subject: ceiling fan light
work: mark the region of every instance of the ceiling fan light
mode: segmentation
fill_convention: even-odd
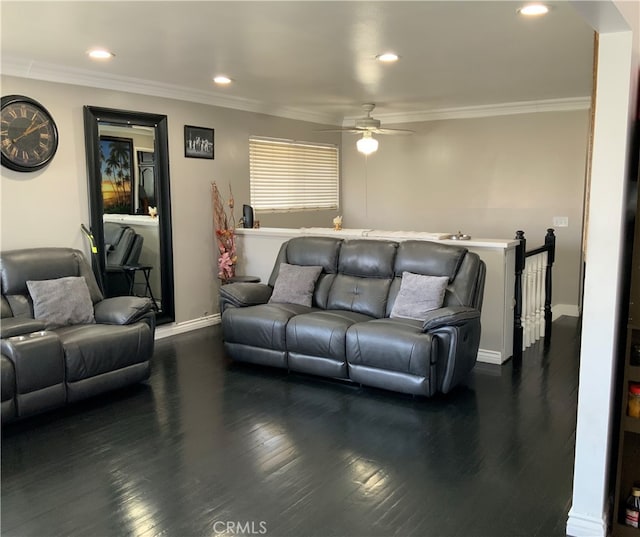
[[[94,48],[87,51],[88,56],[92,59],[97,60],[108,60],[116,56],[110,51],[106,49],[100,48]]]
[[[376,56],[376,59],[381,62],[386,63],[392,63],[398,60],[399,56],[396,54],[392,52],[386,52]]]
[[[518,11],[521,15],[528,16],[539,16],[548,13],[549,9],[546,5],[539,3],[532,3],[534,4],[529,4],[522,7]]]
[[[378,140],[372,137],[371,132],[365,132],[362,138],[358,139],[356,143],[357,149],[360,152],[366,155],[372,154],[373,152],[377,151],[378,147]]]

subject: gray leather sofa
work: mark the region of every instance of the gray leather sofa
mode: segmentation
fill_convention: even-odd
[[[33,249],[5,251],[0,254],[1,312],[1,354],[0,358],[1,386],[1,414],[3,423],[35,414],[98,394],[144,380],[149,376],[151,358],[154,346],[155,318],[149,299],[136,297],[117,297],[104,299],[89,265],[80,251],[67,248],[37,248]],[[85,303],[94,321],[74,324],[52,322],[47,317],[34,318],[34,313],[33,282],[57,285],[61,278],[70,278],[73,283],[82,285],[81,276],[87,284],[81,288],[87,293]],[[64,297],[52,308],[62,310]]]
[[[475,365],[481,332],[480,319],[485,277],[485,265],[477,255],[464,248],[425,241],[342,240],[337,238],[308,236],[291,239],[281,247],[268,283],[232,283],[221,287],[220,300],[224,345],[227,355],[235,360],[285,368],[294,371],[353,381],[362,384],[417,395],[431,396],[439,392],[446,393],[464,380]],[[400,294],[406,295],[402,282],[410,274],[436,277],[444,286],[442,301],[437,308],[420,314],[419,319],[393,315]],[[310,305],[271,301],[281,268],[287,265],[323,267],[314,285]]]

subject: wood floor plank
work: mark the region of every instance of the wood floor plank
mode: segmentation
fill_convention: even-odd
[[[498,366],[478,364],[466,385],[445,396],[425,399],[256,366],[229,363],[223,351],[219,326],[158,341],[149,382],[2,428],[1,528],[4,537],[94,536],[179,537],[222,535],[315,536],[553,537],[563,535],[571,496],[580,330],[576,320],[564,317],[555,322],[551,349],[546,353],[539,342],[526,351],[522,360]]]

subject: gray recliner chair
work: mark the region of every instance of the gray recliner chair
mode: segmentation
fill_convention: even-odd
[[[2,423],[31,415],[72,402],[148,379],[154,346],[155,318],[149,298],[123,296],[104,299],[85,257],[80,251],[68,248],[36,248],[2,252],[0,256],[1,310],[1,354],[0,358]],[[84,278],[88,292],[89,309],[93,308],[94,322],[87,321],[79,324],[54,324],[45,318],[35,318],[33,301],[27,282],[52,282],[67,277]]]

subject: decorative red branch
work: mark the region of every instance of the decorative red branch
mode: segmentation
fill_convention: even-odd
[[[214,230],[217,244],[218,254],[218,276],[223,283],[234,277],[237,260],[235,238],[235,218],[233,214],[234,202],[231,186],[229,184],[229,198],[226,204],[229,210],[228,216],[224,200],[215,182],[212,182],[212,194],[214,225]]]

